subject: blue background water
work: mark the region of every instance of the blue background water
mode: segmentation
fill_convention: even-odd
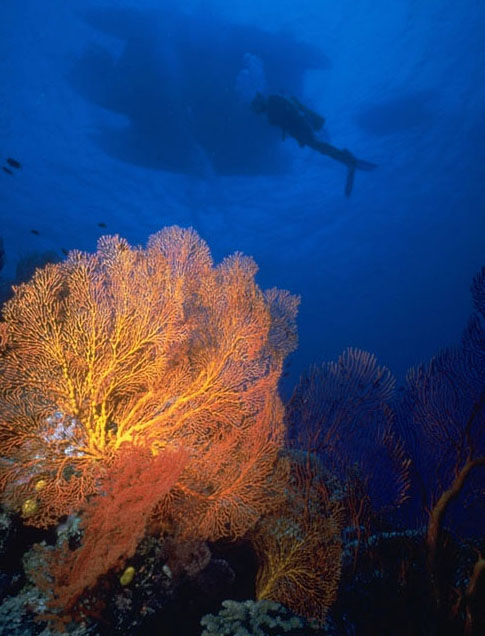
[[[144,243],[149,235],[167,224],[192,225],[207,240],[217,261],[237,249],[253,256],[260,267],[259,285],[284,287],[302,296],[299,324],[300,344],[290,363],[288,388],[310,362],[333,359],[348,345],[371,351],[401,379],[406,369],[458,340],[471,309],[469,284],[484,262],[485,250],[485,5],[478,0],[359,0],[242,1],[126,2],[3,0],[0,7],[0,163],[11,155],[23,164],[13,175],[0,171],[0,228],[7,259],[2,278],[13,278],[18,260],[30,252],[78,248],[93,251],[101,233],[119,233],[133,243]],[[280,132],[250,110],[249,99],[256,89],[293,95],[326,117],[325,139],[379,165],[377,171],[357,174],[352,198],[344,198],[345,167],[289,139],[282,143]]]

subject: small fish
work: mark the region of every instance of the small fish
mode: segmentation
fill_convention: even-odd
[[[107,226],[105,222],[100,222],[96,225],[98,225],[98,227],[103,228],[107,228]]]
[[[31,229],[31,233],[38,236],[39,234],[40,236],[40,232],[39,231],[35,229]]]
[[[21,169],[22,167],[21,163],[15,159],[10,157],[7,158],[7,163],[12,167],[16,169]]]
[[[69,254],[69,250],[63,247],[64,248],[61,248],[62,253],[66,256]]]
[[[14,174],[13,171],[8,168],[9,167],[2,166],[3,171],[8,174],[12,175]]]

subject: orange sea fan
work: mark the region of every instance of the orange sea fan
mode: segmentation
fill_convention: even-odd
[[[263,518],[250,536],[260,563],[256,581],[256,596],[258,600],[270,599],[284,604],[296,613],[323,623],[328,609],[336,599],[341,573],[342,544],[340,535],[344,518],[343,508],[326,484],[323,472],[316,458],[305,452],[292,453],[286,458],[290,465],[290,478],[286,491],[286,500],[274,513]]]
[[[16,287],[14,297],[4,305],[0,365],[0,484],[3,501],[19,510],[27,499],[26,522],[43,527],[78,509],[90,494],[96,493],[101,479],[124,444],[149,448],[154,455],[166,448],[185,448],[191,459],[180,482],[186,496],[204,502],[204,515],[214,515],[206,530],[211,536],[240,534],[269,503],[262,493],[282,442],[282,420],[277,388],[283,358],[296,345],[295,322],[298,299],[290,294],[273,290],[264,294],[253,281],[257,267],[252,260],[237,253],[214,267],[208,247],[194,231],[171,227],[151,236],[146,248],[132,247],[120,237],[101,237],[96,254],[71,252],[66,261],[37,270],[31,282]],[[216,494],[240,488],[249,474],[246,467],[234,468],[247,458],[246,442],[253,452],[251,479],[253,488],[246,522],[215,505]],[[224,523],[215,517],[226,515]]]

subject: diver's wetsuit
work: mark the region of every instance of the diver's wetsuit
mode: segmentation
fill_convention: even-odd
[[[269,123],[281,128],[283,136],[289,135],[295,139],[301,147],[307,146],[344,164],[348,167],[348,172],[345,191],[347,197],[352,191],[355,169],[372,170],[377,164],[357,159],[348,149],[339,149],[319,139],[315,134],[324,124],[324,119],[303,105],[295,97],[288,99],[282,95],[273,94],[265,97],[259,93],[252,102],[252,109],[257,113],[266,112]]]
[[[280,127],[284,136],[287,134],[296,139],[300,146],[311,145],[315,139],[314,130],[310,122],[303,112],[296,106],[295,102],[289,100],[279,95],[269,95],[266,101],[266,111],[268,120],[270,124]]]

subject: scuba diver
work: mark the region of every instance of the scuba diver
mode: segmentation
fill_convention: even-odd
[[[257,113],[266,113],[270,125],[281,127],[283,139],[288,135],[294,138],[301,147],[307,146],[346,165],[348,169],[345,191],[347,198],[351,193],[356,169],[369,171],[378,166],[373,163],[358,159],[347,149],[339,149],[319,139],[316,134],[324,125],[325,119],[299,102],[295,97],[287,98],[281,95],[273,94],[265,98],[261,93],[258,93],[251,103],[252,110]]]

